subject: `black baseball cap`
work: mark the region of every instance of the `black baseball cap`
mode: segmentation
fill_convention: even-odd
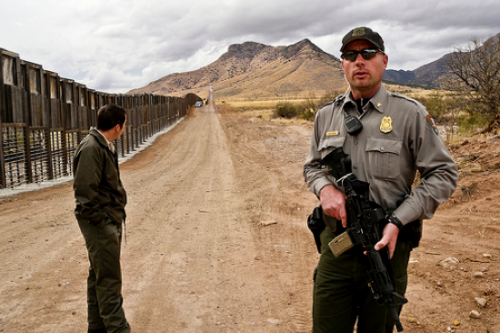
[[[339,52],[344,52],[345,47],[351,42],[357,40],[365,40],[371,43],[380,50],[384,51],[384,43],[382,37],[378,33],[367,27],[358,27],[353,29],[347,34],[346,34],[342,40],[342,46]]]

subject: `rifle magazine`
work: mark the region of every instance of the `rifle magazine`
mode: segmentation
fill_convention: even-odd
[[[328,244],[334,255],[337,257],[343,253],[350,249],[354,246],[347,232],[344,232],[336,237]]]

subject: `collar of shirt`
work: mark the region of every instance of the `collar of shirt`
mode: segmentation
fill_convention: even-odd
[[[96,130],[105,140],[108,146],[108,147],[113,154],[115,151],[115,149],[113,143],[108,141],[108,139],[104,136],[102,132],[100,132],[96,127]]]
[[[383,84],[382,84],[380,89],[377,92],[369,101],[367,104],[371,104],[374,109],[381,113],[384,113],[383,108],[386,104],[388,91],[387,90]],[[355,108],[356,108],[356,104],[352,97],[350,93],[348,93],[343,103],[343,108],[344,108],[346,104],[351,104]]]

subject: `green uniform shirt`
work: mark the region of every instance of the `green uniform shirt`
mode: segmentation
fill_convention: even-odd
[[[316,115],[310,148],[304,168],[304,176],[309,189],[319,197],[320,189],[329,184],[336,185],[331,177],[325,173],[320,164],[320,160],[337,147],[342,147],[352,160],[352,170],[358,179],[370,183],[370,199],[382,206],[388,213],[392,212],[405,224],[414,220],[431,218],[439,204],[447,200],[455,190],[458,179],[458,170],[433,121],[423,105],[407,97],[389,92],[383,85],[363,108],[363,113],[360,117],[355,104],[350,95],[346,96],[342,95],[319,109]],[[353,116],[359,116],[364,128],[356,135],[352,136],[347,133],[344,124],[344,110]],[[415,188],[411,188],[417,169],[421,175],[421,183]]]
[[[112,152],[108,140],[95,128],[91,128],[90,133],[81,141],[76,150],[74,156],[74,181],[73,185],[76,202],[75,214],[78,220],[84,219],[92,224],[96,224],[108,217],[118,224],[122,223],[126,216],[125,207],[127,200],[126,192],[121,181],[120,176],[117,158]]]

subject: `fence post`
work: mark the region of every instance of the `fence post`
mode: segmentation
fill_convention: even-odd
[[[61,92],[60,105],[62,126],[61,135],[62,158],[63,160],[63,175],[69,175],[68,168],[68,149],[67,130],[68,126],[67,125],[67,118],[68,108],[67,97],[68,99],[67,92],[67,83],[65,79],[61,79]]]
[[[120,147],[121,145],[120,149],[122,156],[124,156],[126,152],[126,133],[122,133],[121,137],[119,139]],[[118,103],[116,103],[126,110],[126,105],[125,97],[123,94],[119,94],[117,97]],[[128,115],[128,112],[126,111],[126,115]]]
[[[2,118],[3,104],[2,102],[0,105],[0,188],[6,188],[6,182],[5,165],[5,161],[3,143],[3,131]],[[1,94],[0,98],[3,103],[3,90],[0,90],[0,94]],[[1,80],[0,82],[0,86],[3,86],[3,82]],[[0,62],[0,69],[1,71],[2,66],[1,61]],[[0,76],[2,76],[2,73],[0,72]]]
[[[1,112],[2,108],[0,106],[0,188],[6,188],[6,182],[5,165],[5,161],[3,145],[3,133],[2,116]],[[2,96],[0,96],[3,100],[3,90],[2,92]],[[1,67],[1,62],[0,64],[0,69]],[[0,82],[1,86],[2,82]]]
[[[169,121],[169,125],[170,125],[175,122],[174,120],[176,112],[175,109],[174,100],[175,102],[175,97],[169,96],[168,99],[168,107]]]
[[[3,57],[2,53],[3,49],[0,49],[0,188],[6,188],[5,161],[3,145],[3,134],[2,115],[5,111],[6,114],[6,108],[4,82],[4,78],[3,67],[4,69],[3,61]]]
[[[21,67],[24,72],[24,88],[25,96],[24,100],[25,104],[22,111],[23,117],[23,123],[25,159],[25,173],[27,177],[27,182],[32,184],[33,180],[33,175],[31,165],[32,165],[31,156],[30,133],[30,124],[31,96],[30,91],[31,87],[29,71],[28,66],[21,61]]]

